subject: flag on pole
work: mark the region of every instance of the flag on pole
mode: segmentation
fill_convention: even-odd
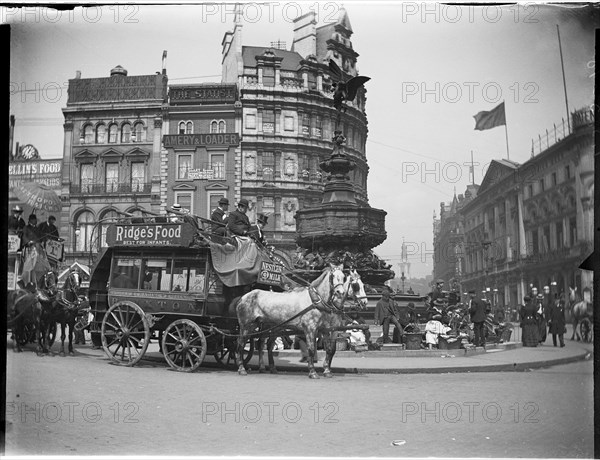
[[[478,113],[474,116],[476,123],[475,130],[484,130],[491,129],[498,126],[506,125],[505,106],[503,102],[495,108],[490,111],[482,111]]]

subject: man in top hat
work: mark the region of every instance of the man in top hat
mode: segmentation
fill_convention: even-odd
[[[59,233],[57,228],[55,225],[56,219],[54,215],[50,215],[46,222],[41,223],[38,227],[39,234],[41,239],[40,242],[45,243],[48,239],[57,240],[59,239]]]
[[[486,318],[486,305],[484,301],[476,298],[476,290],[469,290],[468,294],[470,298],[468,302],[469,312],[471,316],[471,320],[474,324],[474,342],[475,346],[485,346],[485,331],[484,327]]]
[[[227,232],[227,226],[226,228],[227,218],[227,212],[229,204],[229,200],[225,197],[221,197],[218,203],[218,207],[213,210],[211,216],[211,220],[215,223],[211,224],[211,229],[212,233],[223,236],[225,236]]]
[[[231,212],[227,220],[227,227],[234,235],[243,236],[247,236],[250,230],[250,224],[248,216],[246,215],[249,205],[248,199],[243,198],[238,202],[237,209]]]
[[[251,226],[249,233],[249,235],[259,242],[264,246],[267,244],[263,231],[264,228],[268,222],[268,217],[260,212],[257,216],[257,223],[255,226]]]
[[[24,227],[27,226],[22,216],[23,210],[19,205],[13,206],[12,212],[13,214],[9,217],[8,222],[8,229],[10,233],[16,234],[21,238]]]

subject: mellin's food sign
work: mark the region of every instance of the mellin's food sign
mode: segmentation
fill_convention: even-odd
[[[107,231],[107,243],[111,246],[188,246],[193,238],[194,231],[191,225],[182,223],[172,224],[165,223],[163,224],[116,224],[109,227]]]

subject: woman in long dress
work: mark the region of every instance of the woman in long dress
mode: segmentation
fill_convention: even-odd
[[[524,300],[525,304],[521,306],[520,314],[522,333],[522,338],[523,346],[530,347],[537,347],[540,340],[536,309],[538,308],[529,296],[525,296]]]

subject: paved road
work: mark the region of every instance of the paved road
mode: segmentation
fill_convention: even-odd
[[[168,370],[163,363],[145,362],[133,369],[110,365],[102,354],[83,347],[76,357],[38,357],[32,352],[8,355],[7,380],[7,421],[6,454],[141,455],[361,456],[442,457],[593,457],[593,362],[589,360],[529,372],[395,375],[337,375],[332,379],[309,380],[303,372],[274,375],[253,373],[243,378],[230,370],[204,369],[191,375]]]

